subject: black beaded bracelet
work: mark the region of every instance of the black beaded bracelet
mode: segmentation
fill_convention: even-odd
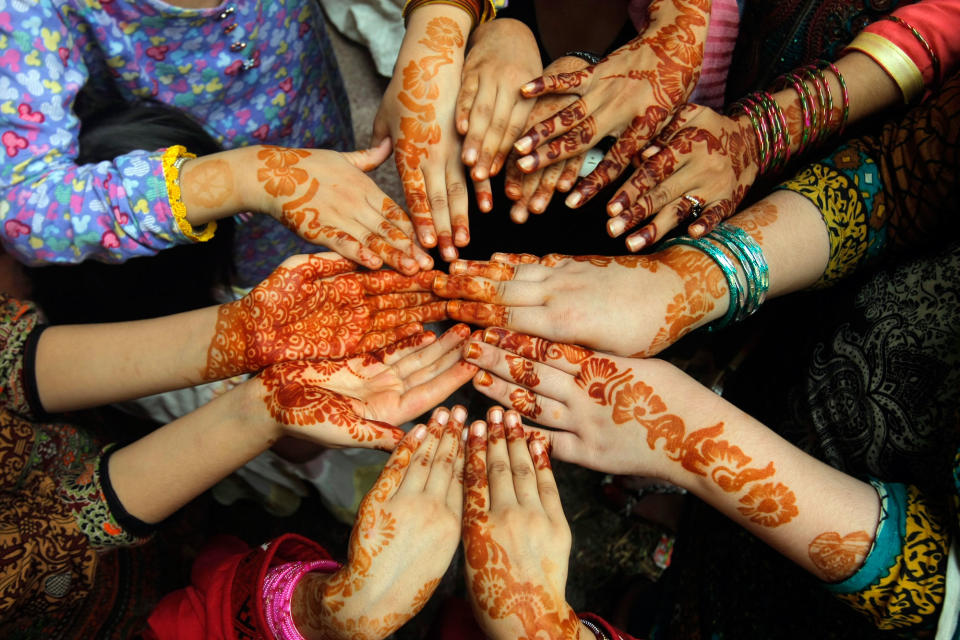
[[[577,57],[587,62],[591,65],[595,65],[601,62],[601,58],[595,54],[587,51],[575,50],[566,52],[563,56],[570,56]]]

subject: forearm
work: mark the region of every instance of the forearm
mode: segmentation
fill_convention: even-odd
[[[144,522],[153,523],[163,520],[224,477],[267,449],[279,436],[279,428],[267,415],[262,399],[257,394],[259,382],[250,381],[183,417],[116,451],[109,460],[109,475],[116,495],[127,511]]]
[[[121,323],[57,326],[48,328],[39,339],[34,366],[39,399],[47,412],[60,412],[96,406],[190,386],[202,382],[202,371],[206,368],[207,353],[217,320],[218,306],[154,319]]]
[[[693,420],[676,415],[673,425],[683,431],[682,444],[661,456],[661,473],[673,482],[686,488],[819,579],[834,583],[856,572],[869,551],[879,519],[879,499],[873,487],[826,465],[798,449],[766,427],[703,387],[685,395],[685,404],[677,404],[687,416],[702,416]]]

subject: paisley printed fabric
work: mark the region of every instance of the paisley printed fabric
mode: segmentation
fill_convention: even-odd
[[[0,359],[0,407],[25,416],[31,414],[23,383],[23,350],[28,337],[39,321],[38,314],[35,305],[9,298],[0,293]]]
[[[126,99],[153,98],[181,109],[199,121],[227,148],[261,143],[346,150],[353,144],[348,102],[317,3],[302,0],[236,0],[213,9],[187,10],[156,0],[0,0],[0,190],[0,239],[8,250],[27,263],[78,262],[89,257],[116,262],[190,241],[179,232],[172,218],[158,150],[135,151],[95,165],[75,166],[79,122],[72,109],[78,90],[88,82],[100,93]],[[238,252],[245,253],[253,235],[259,259],[265,263],[303,249],[305,243],[271,219],[267,228],[239,232]]]
[[[4,389],[0,397],[0,635],[5,636],[6,623],[16,616],[20,619],[52,612],[64,612],[79,604],[92,586],[98,560],[96,551],[138,544],[146,540],[127,532],[116,520],[105,495],[100,476],[100,444],[87,433],[68,425],[31,423],[22,416],[29,412],[22,398],[23,349],[26,338],[38,320],[34,306],[0,295],[0,376]]]

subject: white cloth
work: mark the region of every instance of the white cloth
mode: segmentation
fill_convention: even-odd
[[[952,640],[958,636],[958,621],[960,621],[960,558],[958,554],[957,543],[955,540],[951,545],[948,558],[944,602],[937,628],[936,640]]]
[[[378,73],[385,77],[391,77],[405,31],[401,11],[405,0],[320,0],[329,21],[346,37],[368,48]]]

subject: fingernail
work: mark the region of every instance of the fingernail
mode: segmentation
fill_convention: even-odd
[[[476,162],[478,154],[476,150],[472,148],[468,148],[464,153],[464,163],[471,166]]]
[[[526,222],[528,218],[528,213],[527,208],[520,204],[516,204],[511,209],[510,216],[512,221],[518,224],[521,224]]]
[[[626,226],[625,221],[621,218],[615,218],[608,221],[607,226],[608,232],[613,238],[619,235],[625,230]]]
[[[436,236],[433,234],[428,232],[423,235],[422,240],[425,245],[430,247],[435,246],[436,242]]]
[[[540,441],[535,439],[531,441],[530,445],[530,449],[533,454],[538,456],[544,453],[545,449],[543,445]]]
[[[433,265],[433,261],[431,257],[421,252],[417,252],[417,261],[421,268],[425,270],[429,270]]]
[[[519,415],[513,412],[509,412],[511,413],[507,413],[504,419],[505,425],[509,428],[515,427],[520,424],[520,420]]]
[[[627,239],[626,243],[628,247],[631,252],[635,252],[645,247],[647,243],[645,239],[641,236],[635,236]]]
[[[455,236],[455,243],[459,246],[465,245],[469,243],[469,233],[465,230],[461,228],[456,231]]]
[[[419,266],[418,262],[411,258],[405,257],[400,260],[401,269],[405,271],[413,271],[418,270]]]
[[[521,91],[525,93],[529,93],[537,90],[537,84],[534,82],[529,82],[521,87]]]
[[[533,141],[531,137],[527,136],[520,139],[515,142],[514,147],[518,153],[525,154],[529,152],[533,145]]]
[[[489,212],[492,208],[492,198],[490,194],[486,193],[483,193],[478,196],[480,210],[484,212]]]
[[[467,428],[463,428],[461,432],[461,443],[466,442],[468,435],[469,431]]]
[[[448,288],[449,280],[447,275],[442,273],[438,273],[434,278],[433,289],[435,290],[444,291]]]
[[[484,330],[483,337],[483,341],[488,344],[494,345],[498,345],[500,341],[500,338],[497,332],[490,328]]]
[[[462,275],[466,273],[467,267],[466,263],[458,260],[451,263],[448,268],[450,275]]]
[[[421,440],[426,436],[427,429],[425,425],[418,425],[413,431],[412,436],[416,439]]]
[[[485,422],[481,421],[475,421],[471,427],[471,432],[473,436],[481,437],[485,435],[486,431],[486,426]]]
[[[479,386],[485,387],[492,386],[493,380],[489,373],[485,371],[481,371],[474,377],[475,384]]]
[[[608,214],[611,216],[615,216],[623,211],[623,205],[619,202],[614,202],[608,206]]]
[[[479,344],[472,342],[467,345],[465,357],[469,360],[474,359],[478,359],[482,354],[482,349]]]
[[[457,259],[458,255],[455,249],[451,246],[444,246],[441,250],[441,254],[445,260],[450,261]]]
[[[467,131],[468,129],[469,124],[467,119],[463,119],[459,121],[458,127],[460,131]]]
[[[546,200],[541,197],[537,197],[532,201],[530,205],[531,209],[538,212],[542,212],[546,206]]]
[[[569,191],[572,187],[572,183],[566,180],[562,180],[557,183],[557,187],[558,191],[565,192]]]
[[[703,225],[695,224],[697,225],[691,225],[688,229],[689,233],[697,236],[701,235],[704,231]]]
[[[489,419],[491,423],[501,423],[503,420],[503,411],[500,407],[496,407],[491,409],[489,415]]]
[[[525,156],[520,158],[517,162],[518,166],[523,170],[528,172],[533,170],[536,165],[535,159],[531,156]]]
[[[565,201],[566,207],[573,208],[579,205],[582,199],[580,192],[575,191],[568,196]]]
[[[438,424],[443,425],[447,423],[449,418],[449,412],[444,408],[439,408],[434,415],[434,419],[436,420]]]
[[[455,406],[452,415],[454,422],[462,424],[465,420],[467,416],[467,413],[465,408],[461,406]]]
[[[470,173],[475,180],[479,181],[487,179],[489,176],[488,170],[483,167],[477,167]]]

